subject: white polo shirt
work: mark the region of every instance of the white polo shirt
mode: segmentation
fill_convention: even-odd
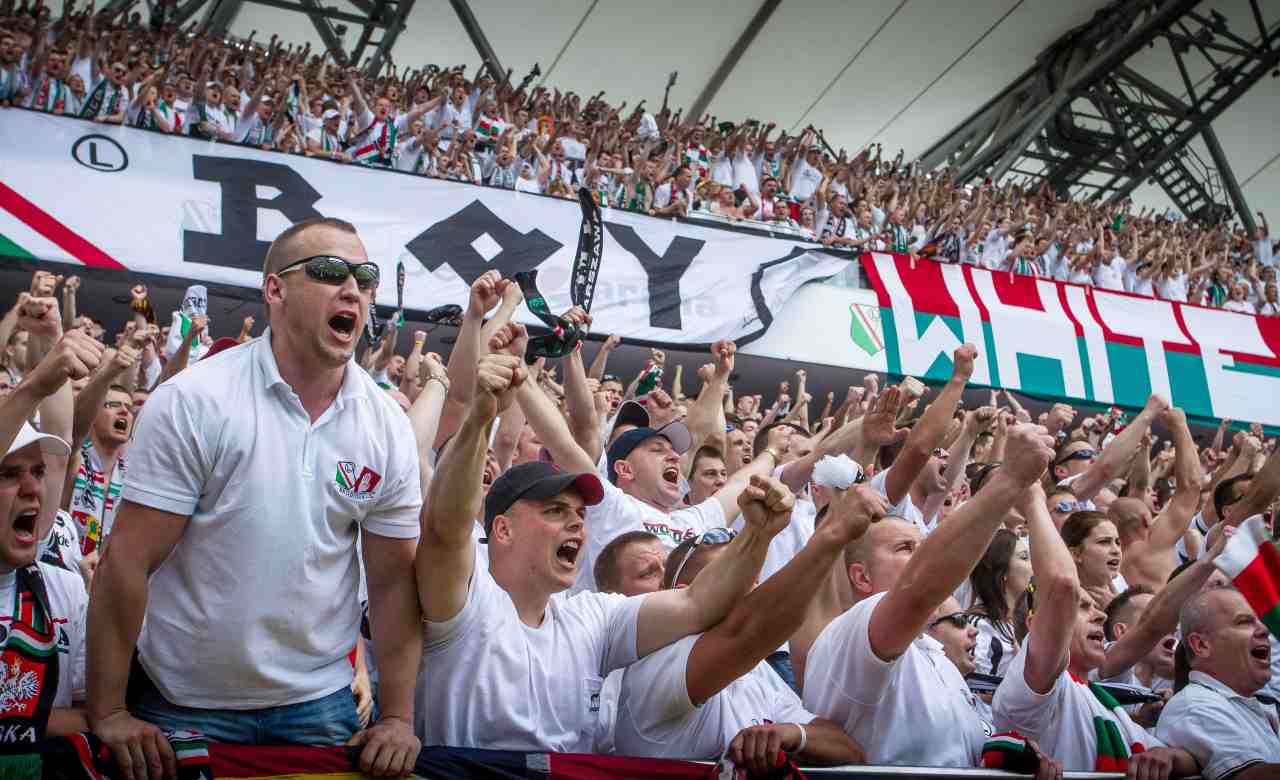
[[[1157,726],[1157,735],[1170,746],[1185,749],[1193,755],[1202,769],[1202,776],[1208,780],[1218,780],[1254,763],[1280,763],[1280,740],[1276,712],[1252,697],[1242,696],[1211,676],[1198,671],[1191,671],[1187,686],[1169,700],[1161,713]]]
[[[698,707],[690,701],[687,686],[687,669],[690,652],[701,634],[695,634],[657,651],[625,669],[618,701],[614,743],[617,754],[629,756],[714,760],[721,756],[738,733],[749,726],[770,723],[810,723],[816,716],[804,709],[799,698],[767,663],[761,662]]]
[[[847,734],[867,751],[867,764],[979,767],[987,729],[971,702],[972,695],[957,668],[945,656],[938,642],[925,634],[912,643],[903,655],[892,661],[881,660],[870,647],[868,628],[873,609],[886,595],[881,592],[858,603],[825,627],[810,649],[805,664],[803,703],[808,711],[841,724]]]
[[[1108,710],[1090,690],[1085,682],[1074,679],[1065,669],[1048,693],[1041,694],[1030,689],[1025,678],[1027,651],[1034,639],[1030,634],[1015,656],[993,698],[994,727],[999,731],[1015,730],[1038,743],[1045,753],[1062,762],[1064,771],[1095,771],[1098,741],[1095,730],[1095,718],[1104,718],[1114,723],[1132,755],[1136,744],[1145,750],[1164,746],[1163,742],[1135,723],[1123,708]]]
[[[521,621],[510,596],[477,561],[463,610],[447,622],[425,624],[423,657],[417,684],[416,731],[423,744],[524,751],[591,752],[599,731],[597,720],[605,675],[636,660],[637,615],[646,596],[627,597],[616,594],[580,593],[571,597],[554,596],[548,603],[541,626],[531,627]]]
[[[681,542],[711,528],[726,525],[723,507],[717,499],[709,498],[694,506],[681,508],[668,514],[629,495],[603,477],[604,498],[599,504],[587,507],[587,533],[586,544],[580,555],[579,572],[574,590],[596,590],[593,570],[596,559],[607,544],[619,535],[631,531],[647,531],[657,535],[668,550],[673,549]]]
[[[166,700],[182,706],[242,710],[292,704],[320,698],[350,684],[352,672],[346,656],[354,644],[359,626],[357,535],[362,532],[398,539],[416,539],[422,500],[417,455],[408,418],[354,361],[348,364],[337,397],[313,425],[292,388],[281,378],[270,345],[270,328],[262,337],[198,362],[155,389],[137,423],[123,499],[191,519],[172,553],[151,578],[145,623],[138,642],[141,663]]]

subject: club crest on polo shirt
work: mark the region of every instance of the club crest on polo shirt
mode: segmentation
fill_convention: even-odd
[[[358,501],[369,500],[375,496],[377,488],[381,481],[381,475],[367,467],[358,467],[354,461],[338,461],[336,470],[335,483],[341,495]]]

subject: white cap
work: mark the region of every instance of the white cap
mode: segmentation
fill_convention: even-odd
[[[324,121],[329,120],[333,118],[337,118],[341,116],[340,112],[336,109],[329,109],[324,111],[322,117]]]
[[[43,451],[48,454],[64,456],[70,455],[70,446],[57,435],[41,433],[28,423],[24,422],[15,439],[7,451],[6,456],[35,443],[39,443]]]

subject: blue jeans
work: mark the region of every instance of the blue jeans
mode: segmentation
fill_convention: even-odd
[[[199,732],[212,741],[253,745],[262,744],[343,745],[359,728],[353,694],[348,687],[344,687],[331,694],[306,702],[254,710],[224,710],[183,707],[168,702],[149,679],[138,680],[137,695],[129,709],[134,716],[166,730],[187,730]],[[135,674],[141,670],[135,664]]]
[[[789,653],[785,651],[776,651],[767,657],[766,661],[790,688],[799,695],[800,691],[795,676]]]

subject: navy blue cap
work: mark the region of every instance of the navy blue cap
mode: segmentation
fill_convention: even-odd
[[[608,477],[611,483],[616,483],[617,476],[613,465],[618,461],[627,458],[634,449],[648,439],[658,436],[666,438],[677,453],[684,454],[692,445],[692,436],[683,422],[677,420],[657,429],[646,427],[635,428],[620,435],[609,448],[607,458]]]
[[[531,461],[510,468],[493,482],[485,499],[484,510],[484,526],[486,537],[491,533],[492,523],[495,517],[508,511],[515,502],[521,499],[531,499],[538,500],[551,498],[571,488],[579,494],[587,505],[597,505],[603,498],[603,487],[596,473],[573,474],[562,470],[554,464],[542,461]]]

